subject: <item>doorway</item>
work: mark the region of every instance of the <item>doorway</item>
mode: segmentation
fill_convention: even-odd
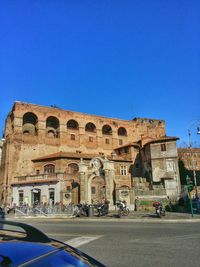
[[[39,189],[33,189],[32,192],[32,205],[36,205],[40,204],[41,198],[41,190]]]
[[[101,200],[106,198],[106,190],[105,179],[101,176],[97,176],[93,178],[91,184],[91,202],[94,203],[99,203]]]

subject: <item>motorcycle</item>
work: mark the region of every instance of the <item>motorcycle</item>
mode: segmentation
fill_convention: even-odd
[[[89,215],[89,204],[85,203],[86,204],[79,203],[76,207],[75,212],[74,210],[74,215],[77,217],[85,216],[88,217]]]
[[[123,201],[120,200],[116,201],[116,204],[118,208],[118,215],[119,217],[124,216],[128,216],[130,212],[131,211],[127,208],[126,203],[126,201]]]
[[[165,216],[165,210],[161,202],[154,202],[153,205],[155,207],[155,211],[156,215],[160,218],[163,216]]]
[[[108,214],[109,210],[109,202],[107,201],[104,203],[99,203],[97,206],[97,212],[99,217],[102,216],[104,216]]]

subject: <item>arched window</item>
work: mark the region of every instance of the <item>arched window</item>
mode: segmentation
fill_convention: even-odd
[[[96,127],[93,123],[89,122],[90,123],[87,123],[85,127],[85,131],[90,132],[96,132]]]
[[[67,129],[74,129],[78,130],[79,129],[79,125],[77,121],[73,120],[69,120],[67,123]]]
[[[70,163],[68,166],[68,173],[73,174],[74,174],[78,173],[79,169],[78,164],[74,163]]]
[[[48,137],[59,137],[59,121],[56,117],[52,116],[51,116],[47,118],[46,123],[46,130]]]
[[[123,136],[127,136],[127,132],[125,128],[124,127],[120,127],[118,130],[118,135]]]
[[[102,128],[102,133],[106,135],[111,135],[112,133],[112,128],[108,125],[104,125]]]
[[[44,173],[46,174],[55,173],[55,166],[52,164],[48,164],[44,166]]]
[[[34,113],[28,112],[24,114],[23,119],[23,126],[22,128],[23,134],[29,135],[28,134],[32,135],[36,135],[37,133],[37,124],[38,120],[37,116]]]

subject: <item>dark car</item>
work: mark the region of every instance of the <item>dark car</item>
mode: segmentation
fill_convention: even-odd
[[[81,267],[95,266],[100,267],[104,267],[106,266],[84,253],[79,250],[59,241],[50,238],[43,233],[39,230],[32,226],[22,223],[0,220],[0,266],[9,267],[21,266],[40,267],[70,267],[74,266]],[[22,231],[10,229],[14,227],[22,228]]]

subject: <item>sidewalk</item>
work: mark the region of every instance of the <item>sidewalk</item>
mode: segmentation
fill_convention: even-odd
[[[133,211],[127,216],[123,216],[119,218],[116,211],[110,211],[108,215],[99,217],[95,215],[90,217],[86,217],[84,216],[80,217],[76,217],[68,215],[54,215],[46,217],[44,216],[39,216],[35,217],[31,216],[27,216],[15,217],[15,215],[6,216],[6,219],[13,220],[27,219],[31,219],[40,220],[38,219],[46,220],[53,219],[64,220],[85,221],[103,221],[112,222],[116,221],[117,222],[121,221],[126,222],[124,221],[131,222],[129,221],[142,222],[200,222],[200,214],[194,214],[193,218],[191,214],[187,213],[166,212],[166,215],[161,218],[158,218],[156,214],[152,212],[144,211],[143,212],[139,211],[135,212]]]

